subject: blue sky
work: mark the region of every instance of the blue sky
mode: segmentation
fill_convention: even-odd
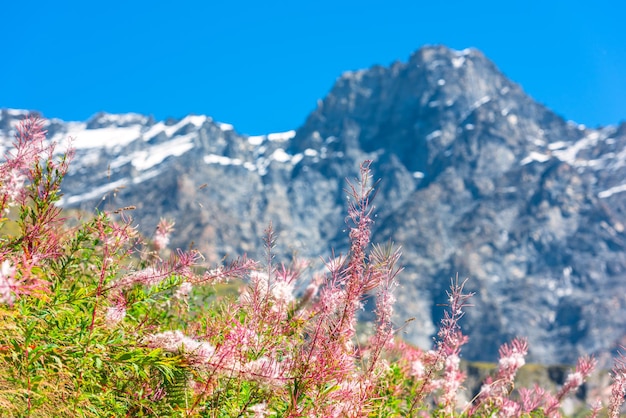
[[[265,1],[136,1],[130,0],[86,1],[10,0],[3,4],[0,28],[3,60],[0,70],[0,107],[37,109],[46,116],[80,121],[99,111],[151,113],[158,119],[183,116],[190,113],[207,114],[219,121],[234,124],[237,131],[254,135],[298,128],[343,71],[407,60],[413,51],[426,44],[443,44],[459,50],[473,46],[483,51],[508,77],[520,84],[533,97],[567,119],[593,126],[626,122],[626,3],[616,0],[574,1],[480,1],[371,1],[367,0]]]

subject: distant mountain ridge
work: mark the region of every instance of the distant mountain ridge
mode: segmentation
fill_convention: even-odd
[[[450,276],[469,276],[468,289],[477,292],[462,324],[471,337],[464,354],[467,359],[495,360],[498,344],[519,334],[530,338],[530,360],[546,363],[573,362],[581,353],[608,353],[624,341],[626,325],[626,124],[596,129],[568,122],[529,97],[478,50],[455,51],[442,46],[429,46],[416,51],[407,62],[344,73],[299,129],[285,133],[249,137],[206,116],[188,116],[179,120],[156,121],[147,116],[98,114],[86,122],[65,122],[53,119],[48,122],[49,137],[60,142],[73,135],[77,155],[64,187],[63,205],[80,208],[138,206],[132,215],[148,234],[162,216],[177,220],[174,245],[185,247],[192,241],[212,261],[245,253],[261,258],[263,231],[270,221],[279,232],[278,253],[315,258],[330,256],[330,249],[346,250],[344,179],[355,177],[360,161],[372,158],[375,177],[380,179],[373,239],[378,242],[392,240],[403,247],[405,269],[397,296],[396,317],[398,326],[411,317],[417,318],[405,328],[407,340],[427,347],[438,322]],[[7,109],[0,111],[0,145],[7,147],[14,124],[28,112]]]

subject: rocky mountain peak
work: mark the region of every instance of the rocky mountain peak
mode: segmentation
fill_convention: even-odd
[[[327,96],[310,115],[294,142],[296,149],[340,148],[344,152],[357,146],[367,151],[384,149],[396,155],[410,171],[423,173],[425,177],[436,176],[451,156],[471,158],[474,138],[480,137],[482,145],[497,137],[509,142],[513,136],[520,141],[509,144],[505,154],[525,154],[535,147],[534,140],[541,141],[547,129],[569,130],[568,140],[580,139],[579,131],[569,128],[563,120],[527,96],[519,86],[509,80],[481,52],[471,49],[457,51],[441,46],[423,47],[412,55],[407,63],[394,63],[390,68],[377,66],[370,69],[344,73],[337,81]]]

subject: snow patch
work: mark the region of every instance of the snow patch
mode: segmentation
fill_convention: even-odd
[[[291,162],[293,165],[297,165],[303,158],[303,154],[301,153],[297,153],[299,154],[296,154],[292,157]]]
[[[108,193],[123,186],[129,182],[128,179],[122,179],[96,188],[89,191],[89,192],[78,195],[70,196],[64,196],[60,199],[59,204],[61,206],[73,205],[81,202],[98,198],[104,199]],[[160,171],[156,170],[151,170],[139,176],[132,178],[131,183],[134,184],[138,184],[143,182],[160,174]]]
[[[185,135],[168,142],[150,147],[150,149],[136,152],[132,154],[132,165],[138,170],[144,171],[160,163],[170,156],[177,157],[184,154],[194,147],[191,135]]]
[[[267,135],[267,139],[270,141],[281,142],[287,141],[293,138],[296,134],[295,130],[291,130],[289,131],[277,133],[272,133]]]
[[[232,124],[217,122],[217,126],[223,131],[233,131],[234,129],[234,128]]]
[[[542,163],[550,160],[550,156],[536,152],[533,151],[525,158],[521,161],[521,165],[526,165],[534,161],[536,161]]]
[[[465,62],[465,56],[459,56],[452,58],[452,64],[454,68],[458,69],[462,67]]]
[[[220,155],[214,154],[208,154],[203,157],[204,162],[207,164],[218,164],[224,166],[233,165],[237,166],[242,165],[242,161],[237,158],[232,158]]]
[[[256,146],[260,145],[265,141],[266,137],[265,135],[262,135],[258,136],[250,136],[248,137],[248,141],[250,145]]]
[[[1,109],[4,111],[10,116],[13,117],[24,117],[28,116],[31,112],[27,110],[23,109]]]
[[[256,167],[253,163],[249,162],[244,162],[243,165],[243,167],[247,169],[249,171],[256,171]]]
[[[109,149],[129,144],[141,136],[141,126],[137,125],[129,127],[111,127],[92,129],[86,129],[86,124],[81,122],[68,122],[66,131],[58,133],[49,139],[62,145],[67,142],[68,138],[73,138],[72,144],[74,148],[78,150],[83,149],[104,148]]]
[[[190,115],[181,120],[186,123],[190,123],[195,126],[197,127],[201,127],[207,120],[207,116],[201,115]]]
[[[270,157],[272,159],[276,161],[285,163],[291,160],[291,156],[284,151],[284,150],[279,148],[274,151]]]
[[[432,132],[425,137],[426,140],[429,141],[435,138],[443,136],[442,135],[442,131],[440,130],[436,130]]]
[[[195,116],[191,115],[182,119],[173,125],[168,126],[163,122],[159,122],[154,125],[147,130],[143,134],[144,141],[148,141],[161,133],[165,133],[166,137],[172,137],[178,131],[182,128],[190,124],[197,128],[201,127],[206,121],[210,120],[210,118],[206,116]]]
[[[144,124],[148,121],[148,117],[137,113],[112,114],[108,113],[101,113],[93,116],[89,121],[96,121],[99,123],[106,123],[119,125],[140,124]]]
[[[165,131],[167,127],[165,125],[163,122],[158,122],[158,123],[149,128],[146,132],[143,133],[143,138],[146,142],[153,138],[159,134]]]
[[[584,137],[570,146],[566,148],[558,150],[554,150],[553,154],[562,161],[569,163],[571,165],[576,165],[577,156],[578,152],[582,150],[590,147],[595,145],[598,141],[600,137],[599,132],[591,132],[590,134]]]
[[[564,148],[567,147],[568,143],[564,141],[558,141],[556,142],[551,143],[548,145],[548,149],[553,151],[555,150],[559,150]]]
[[[617,193],[626,192],[626,184],[622,184],[622,185],[612,187],[608,189],[598,193],[598,198],[607,198]]]
[[[487,103],[491,100],[490,96],[486,95],[488,96],[484,96],[472,104],[471,109],[472,111]]]

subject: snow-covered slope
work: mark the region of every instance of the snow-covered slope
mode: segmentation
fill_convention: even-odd
[[[206,165],[239,166],[264,176],[270,163],[295,165],[305,156],[301,153],[289,154],[286,150],[296,131],[291,131],[258,136],[243,136],[236,133],[231,125],[214,121],[208,116],[189,115],[179,120],[155,121],[147,116],[136,114],[116,114],[100,113],[85,122],[65,121],[57,119],[46,120],[49,141],[57,143],[57,153],[66,152],[69,146],[75,151],[75,157],[64,187],[65,195],[60,203],[65,206],[74,206],[104,198],[112,191],[139,183],[166,174],[170,164],[186,155],[192,154],[194,158],[200,158]],[[29,110],[5,109],[0,112],[0,150],[6,151],[11,144],[18,121],[29,115]]]

